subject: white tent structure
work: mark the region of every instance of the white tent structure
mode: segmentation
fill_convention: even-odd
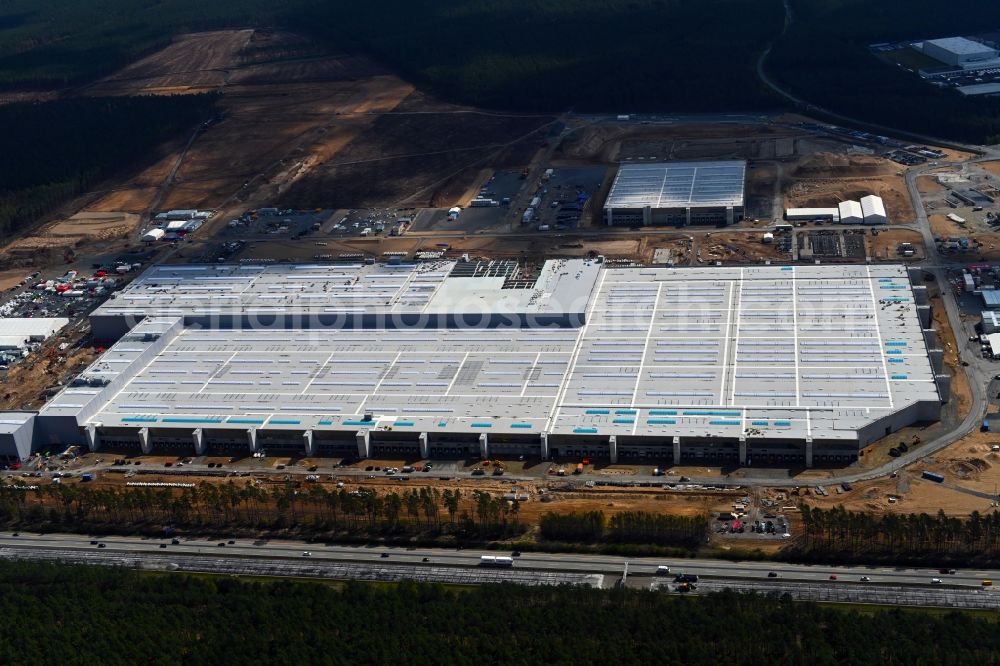
[[[888,220],[883,200],[880,196],[869,195],[861,198],[860,203],[865,224],[887,224]]]
[[[864,217],[861,205],[858,201],[849,200],[840,203],[838,207],[839,208],[840,222],[843,224],[862,224]]]

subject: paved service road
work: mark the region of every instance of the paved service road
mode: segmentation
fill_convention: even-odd
[[[167,561],[203,559],[231,563],[235,561],[253,562],[300,561],[314,568],[346,564],[368,565],[386,569],[394,567],[421,568],[429,574],[434,570],[478,570],[481,555],[506,555],[498,551],[421,548],[417,549],[311,544],[304,542],[236,539],[233,545],[218,546],[226,539],[181,539],[181,545],[171,545],[169,539],[146,539],[134,537],[90,537],[77,535],[49,534],[43,535],[2,533],[0,537],[0,557],[52,559],[52,554],[71,561],[83,560],[98,563],[122,564],[122,559],[134,566],[148,560],[152,563]],[[618,556],[526,552],[516,559],[514,571],[544,574],[596,574],[620,577],[628,561],[629,577],[655,577],[657,566],[670,565],[672,574],[683,572],[697,575],[711,581],[757,581],[762,584],[802,582],[817,585],[840,585],[859,582],[862,575],[870,578],[869,586],[944,588],[961,591],[981,590],[983,579],[1000,580],[1000,570],[960,570],[954,575],[940,574],[936,569],[917,569],[901,567],[802,565],[773,562],[735,562],[708,559],[626,558]],[[312,576],[309,569],[292,573],[279,572],[274,575]],[[92,539],[105,543],[105,549],[90,543]],[[941,584],[930,583],[933,578],[941,578]],[[343,577],[355,577],[349,569]],[[778,573],[777,578],[769,578],[769,572]],[[427,575],[419,579],[441,579]]]

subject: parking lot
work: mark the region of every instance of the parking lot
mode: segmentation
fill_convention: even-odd
[[[255,210],[247,211],[237,218],[226,221],[224,236],[233,237],[269,235],[285,238],[296,238],[313,233],[317,233],[331,218],[335,211],[330,209],[306,210],[276,209],[263,208]]]
[[[520,173],[515,171],[501,171],[496,173],[484,183],[478,194],[478,198],[495,201],[497,205],[487,206],[470,206],[468,201],[461,202],[461,213],[457,216],[449,215],[449,209],[443,208],[421,210],[414,221],[413,229],[419,231],[464,231],[470,233],[510,231],[513,213],[510,207],[510,201],[514,199],[526,182]]]
[[[552,174],[534,193],[532,199],[539,198],[539,204],[534,210],[529,223],[521,228],[535,228],[541,231],[559,231],[578,228],[588,207],[592,208],[594,204],[592,200],[603,183],[608,170],[603,167],[567,167],[553,169]],[[523,210],[518,213],[518,220],[523,220]]]

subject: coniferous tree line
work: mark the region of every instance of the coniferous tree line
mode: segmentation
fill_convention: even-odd
[[[938,613],[891,610],[856,611],[796,602],[784,597],[721,592],[699,597],[677,597],[647,590],[491,585],[459,590],[410,582],[388,587],[349,582],[339,590],[323,584],[292,582],[246,582],[227,577],[145,574],[139,571],[42,563],[0,561],[0,611],[11,630],[0,632],[0,655],[11,666],[57,663],[268,664],[497,664],[501,663],[574,664],[633,664],[652,663],[715,666],[719,664],[806,664],[812,666],[994,663],[1000,647],[995,620],[958,612]]]
[[[74,196],[82,193],[102,179],[121,172],[141,161],[155,159],[153,152],[159,144],[180,134],[191,132],[201,123],[213,117],[216,95],[188,95],[167,97],[134,97],[74,98],[45,102],[0,105],[0,220],[0,239],[35,222],[37,218]]]
[[[15,525],[80,530],[125,530],[165,526],[200,531],[240,529],[270,531],[293,530],[312,535],[340,534],[366,536],[454,535],[466,538],[503,538],[520,534],[524,529],[518,518],[519,504],[476,490],[466,496],[460,490],[425,488],[379,494],[365,487],[356,491],[329,489],[317,484],[301,488],[290,485],[267,487],[251,483],[240,485],[231,482],[216,484],[202,482],[193,488],[124,488],[66,484],[44,486],[36,490],[24,490],[12,485],[0,485],[0,521]]]
[[[934,563],[993,562],[1000,560],[1000,511],[983,514],[974,511],[967,519],[946,516],[941,510],[936,515],[920,514],[878,514],[849,511],[840,506],[829,509],[818,509],[802,505],[801,510],[803,533],[794,554],[811,559],[826,559],[834,561],[855,560],[882,560],[901,563],[910,562]]]
[[[623,544],[643,544],[694,547],[702,543],[708,532],[709,520],[707,516],[678,516],[637,511],[614,514],[608,521],[602,511],[563,513],[549,512],[542,516],[539,524],[541,536],[546,540],[591,543],[600,541]]]

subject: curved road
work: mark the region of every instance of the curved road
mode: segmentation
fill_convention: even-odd
[[[769,44],[757,60],[756,67],[757,74],[760,81],[778,95],[798,107],[810,112],[819,113],[843,122],[854,125],[878,130],[889,135],[904,136],[937,145],[951,146],[975,153],[990,154],[994,157],[1000,155],[997,151],[983,146],[975,146],[946,140],[941,138],[891,127],[845,115],[817,105],[795,95],[775,82],[766,72],[766,62],[772,50],[773,44]],[[789,0],[783,0],[785,15],[785,20],[781,35],[785,35],[793,22],[793,18]]]

